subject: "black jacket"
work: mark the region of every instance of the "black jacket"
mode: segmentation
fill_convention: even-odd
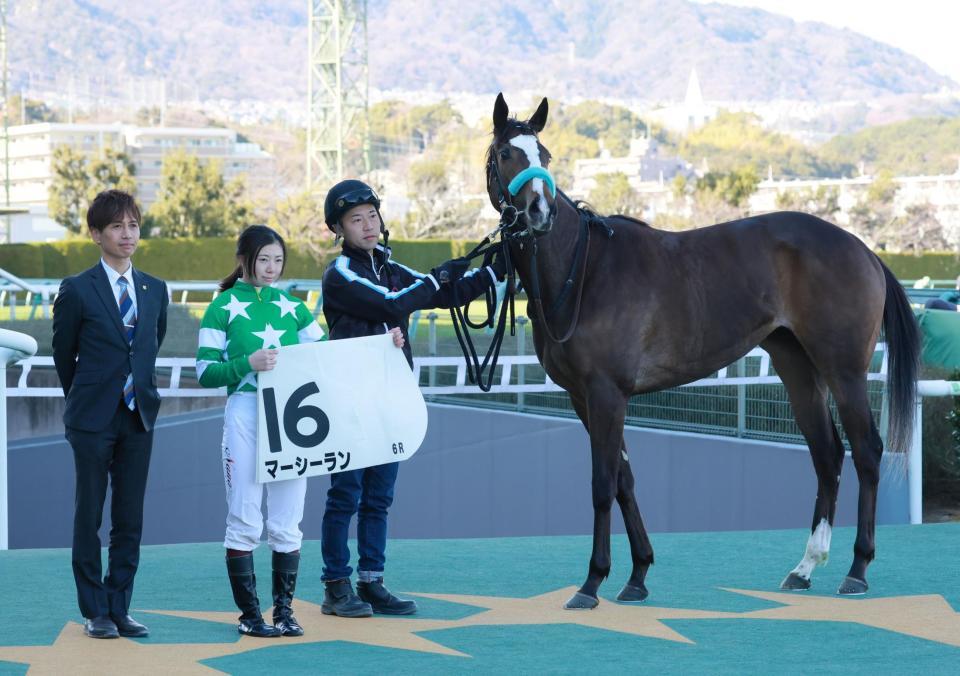
[[[92,268],[63,280],[54,304],[52,349],[55,366],[66,397],[64,426],[96,433],[106,428],[116,412],[127,375],[132,371],[137,410],[147,431],[153,428],[160,405],[155,368],[157,353],[166,333],[168,294],[165,282],[134,268],[132,272],[136,296],[137,326],[132,345],[128,344],[115,295],[99,260]]]
[[[409,314],[417,310],[431,308],[448,308],[453,306],[453,289],[451,284],[440,284],[432,275],[417,272],[390,259],[390,252],[379,245],[375,251],[366,252],[344,245],[341,254],[328,265],[322,280],[323,310],[331,340],[382,334],[395,327],[400,327],[406,341],[403,350],[412,367],[412,355],[408,333]],[[470,270],[456,284],[457,302],[464,303],[480,295],[496,281],[494,271],[488,266]]]

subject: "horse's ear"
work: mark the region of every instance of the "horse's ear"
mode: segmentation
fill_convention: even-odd
[[[548,102],[546,97],[544,97],[533,116],[528,121],[528,125],[537,133],[541,132],[545,126],[547,120],[548,110]]]
[[[501,91],[496,98],[493,114],[494,131],[498,132],[504,128],[507,122],[509,111],[508,106]]]

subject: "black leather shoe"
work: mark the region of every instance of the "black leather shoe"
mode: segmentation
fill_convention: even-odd
[[[349,579],[326,581],[324,598],[321,608],[322,613],[326,615],[335,615],[341,617],[350,618],[371,617],[374,611],[369,604],[361,600],[354,592]]]
[[[125,637],[146,637],[149,635],[148,628],[144,625],[136,621],[129,615],[123,616],[111,616],[111,619],[116,625],[119,635]]]
[[[251,636],[261,638],[276,638],[282,636],[281,630],[265,622],[264,618],[258,617],[250,619],[240,618],[238,626],[238,632],[243,635]]]
[[[409,615],[417,612],[416,602],[412,600],[399,599],[388,591],[381,580],[369,582],[358,581],[357,586],[358,597],[371,605],[374,613],[390,615]]]
[[[86,618],[84,625],[84,632],[86,636],[99,639],[118,638],[119,636],[118,629],[115,623],[107,615],[94,618]]]

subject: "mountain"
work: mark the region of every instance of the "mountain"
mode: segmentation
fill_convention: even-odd
[[[906,94],[929,93],[957,85],[908,53],[850,31],[812,22],[801,22],[756,9],[672,0],[368,0],[369,84],[380,89],[484,93],[525,90],[561,97],[609,97],[667,101],[682,99],[690,69],[696,68],[706,100],[803,99],[813,101],[861,100]],[[10,2],[9,37],[12,89],[65,73],[83,74],[121,92],[131,78],[161,78],[202,98],[251,99],[302,98],[306,92],[307,0],[170,0],[132,3],[127,0],[17,0]]]

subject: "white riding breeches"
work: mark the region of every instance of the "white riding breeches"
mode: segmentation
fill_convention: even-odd
[[[229,549],[252,551],[258,546],[265,522],[261,510],[264,485],[256,482],[257,410],[257,394],[244,392],[229,395],[225,409],[222,448],[222,461],[228,511],[224,546]],[[284,553],[300,550],[302,533],[299,527],[303,514],[307,482],[306,477],[266,483],[267,511],[266,527],[268,544],[271,550]]]

